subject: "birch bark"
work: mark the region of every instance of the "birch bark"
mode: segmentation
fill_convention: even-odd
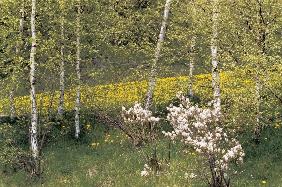
[[[65,39],[65,33],[64,24],[65,20],[64,9],[64,0],[61,0],[61,2],[60,6],[62,14],[60,18],[61,26],[60,25],[61,33],[61,43],[60,54],[61,58],[60,69],[60,93],[59,102],[58,111],[58,115],[61,116],[64,114],[64,102],[65,84],[65,61],[64,57]]]
[[[82,1],[78,0],[77,18],[76,23],[77,24],[76,29],[77,39],[76,43],[77,47],[76,59],[77,61],[76,65],[77,79],[77,84],[76,97],[75,116],[75,138],[79,138],[80,130],[80,104],[81,106],[80,99],[81,96],[80,89],[81,76],[80,71],[80,63],[81,59],[80,55],[81,51],[80,41],[81,23],[80,24],[81,14],[81,2]]]
[[[10,118],[13,119],[14,119],[16,115],[16,111],[14,99],[14,81],[13,81],[12,85],[13,84],[11,89],[10,92],[9,96],[10,104]]]
[[[38,126],[38,121],[37,117],[38,115],[37,111],[36,98],[36,92],[35,87],[36,83],[36,79],[35,75],[36,71],[36,62],[35,58],[36,52],[36,44],[37,46],[36,39],[36,26],[35,28],[36,21],[36,17],[35,19],[36,13],[36,0],[32,0],[31,24],[32,43],[30,55],[30,81],[31,89],[30,93],[31,105],[31,118],[30,139],[32,156],[34,160],[35,164],[35,168],[33,169],[33,173],[35,174],[39,174],[39,153],[37,136]]]
[[[217,44],[218,32],[218,19],[219,15],[218,8],[218,0],[213,0],[212,3],[213,8],[212,19],[212,30],[211,47],[212,67],[212,83],[214,99],[214,105],[215,109],[219,114],[221,111],[221,101],[220,84],[220,80],[218,64],[218,56],[217,52],[218,48]]]
[[[190,53],[189,71],[189,75],[188,80],[189,80],[188,87],[188,92],[189,96],[193,97],[194,95],[193,87],[194,81],[194,74],[195,56],[195,50],[196,40],[195,25],[194,21],[195,23],[196,10],[194,2],[192,0],[191,4],[192,8],[191,14],[192,18],[192,27],[193,31],[191,40]]]
[[[255,78],[255,83],[256,83],[255,87],[256,101],[256,112],[257,112],[256,117],[256,121],[255,132],[254,131],[255,138],[254,136],[255,141],[259,142],[260,132],[261,134],[261,128],[262,128],[260,120],[261,118],[261,94],[262,86],[259,79],[259,75],[257,74]]]
[[[147,94],[146,97],[145,109],[149,109],[152,104],[153,94],[156,84],[157,69],[156,68],[158,61],[159,61],[162,44],[164,40],[166,30],[167,20],[168,20],[170,7],[172,0],[166,0],[165,8],[163,18],[162,24],[156,49],[155,54],[155,56],[151,69],[149,81]]]
[[[196,36],[193,36],[191,42],[191,50],[190,48],[191,53],[189,65],[189,87],[188,85],[189,92],[189,96],[194,96],[193,85],[194,81],[194,77],[193,73],[194,71],[195,55],[195,48]]]
[[[256,142],[259,142],[260,137],[263,126],[261,119],[262,117],[261,105],[262,103],[261,93],[263,90],[263,86],[261,82],[261,80],[262,76],[266,74],[266,70],[263,67],[263,63],[265,63],[264,61],[267,54],[266,48],[267,30],[267,22],[266,24],[264,20],[265,20],[263,12],[263,1],[259,0],[257,1],[259,9],[257,17],[258,32],[257,41],[258,52],[257,55],[261,57],[261,62],[256,62],[256,74],[255,81],[256,85],[255,89],[256,97],[256,123],[254,135],[256,136],[254,138]],[[264,69],[264,71],[263,72],[260,70]]]

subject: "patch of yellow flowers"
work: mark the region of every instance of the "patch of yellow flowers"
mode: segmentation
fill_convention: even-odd
[[[84,108],[98,107],[103,109],[112,108],[119,108],[122,106],[128,106],[137,101],[142,103],[147,90],[147,81],[138,81],[134,82],[130,82],[114,84],[91,86],[85,85],[81,87],[81,101]],[[175,77],[161,78],[157,80],[157,85],[154,94],[154,102],[158,104],[168,103],[171,99],[175,98],[176,93],[180,91],[186,92],[188,87],[188,78],[184,76]],[[222,97],[239,96],[243,94],[250,94],[251,87],[255,87],[253,81],[244,79],[241,76],[235,75],[231,72],[224,72],[220,74],[221,78]],[[206,99],[212,99],[211,74],[202,74],[195,77],[193,88],[197,96]],[[56,110],[58,105],[59,97],[59,92],[57,91],[53,93],[40,93],[36,95],[39,112],[44,113],[51,109]],[[15,97],[15,106],[18,114],[30,113],[30,96]],[[75,105],[75,96],[76,92],[74,87],[65,92],[65,110],[73,110]],[[0,113],[9,113],[9,99],[0,100]]]
[[[98,147],[100,143],[98,142],[93,142],[93,144],[92,142],[90,146],[94,149]]]
[[[105,141],[105,143],[109,143],[109,144],[114,142],[113,138],[112,140],[110,134],[107,134],[105,137],[104,143]]]

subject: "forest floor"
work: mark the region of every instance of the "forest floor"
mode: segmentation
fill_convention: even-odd
[[[207,186],[204,180],[198,177],[192,178],[187,177],[193,173],[198,176],[197,168],[200,168],[197,155],[193,152],[186,152],[185,146],[179,143],[174,144],[169,148],[169,140],[163,138],[154,144],[157,148],[157,157],[161,165],[159,174],[145,177],[141,177],[141,171],[154,150],[152,145],[137,148],[132,146],[124,135],[120,132],[116,130],[111,130],[107,132],[102,128],[97,126],[89,131],[82,140],[78,142],[66,137],[60,139],[49,143],[43,151],[42,161],[43,171],[42,177],[36,181],[31,182],[26,172],[22,171],[7,173],[0,173],[0,187],[13,186],[46,186],[50,187],[71,186],[91,187],[96,186],[115,186],[146,187],[157,186],[164,187],[200,186]],[[246,153],[244,164],[237,168],[238,173],[231,178],[232,186],[247,187],[269,186],[274,187],[282,186],[282,128],[266,127],[263,132],[261,142],[258,146],[245,137],[250,137],[250,135],[242,135],[241,140]],[[170,153],[170,159],[167,157]]]

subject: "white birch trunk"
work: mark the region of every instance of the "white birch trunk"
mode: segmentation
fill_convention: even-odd
[[[31,104],[31,118],[30,139],[32,156],[35,162],[35,166],[34,170],[35,174],[38,174],[39,170],[39,153],[37,136],[38,126],[38,118],[36,102],[36,92],[35,88],[36,80],[35,74],[36,70],[36,63],[35,59],[36,49],[36,30],[35,26],[36,6],[36,0],[32,0],[32,6],[31,21],[31,25],[32,43],[30,55],[30,78],[31,90],[30,94]]]
[[[22,5],[20,6],[22,6],[20,10],[21,18],[20,16],[19,23],[19,31],[20,41],[22,38],[24,26],[24,15],[25,17],[24,10],[24,5],[25,7],[24,1],[22,1]],[[20,48],[21,42],[17,42],[16,49],[16,54],[19,54],[20,50]]]
[[[10,103],[10,117],[11,119],[15,118],[16,114],[16,111],[14,99],[14,88],[12,88],[10,91],[9,97]],[[13,87],[14,85],[14,81],[12,86]]]
[[[218,48],[217,44],[218,32],[218,18],[219,14],[218,9],[218,0],[213,0],[212,3],[213,8],[212,21],[212,30],[211,47],[212,67],[212,85],[214,93],[213,92],[214,98],[214,106],[215,110],[219,113],[221,112],[221,104],[220,85],[220,80],[218,64],[218,56],[217,52]]]
[[[76,42],[77,48],[77,52],[76,56],[77,60],[76,66],[77,78],[76,102],[75,111],[75,137],[78,138],[79,138],[80,130],[80,83],[81,79],[80,68],[80,63],[81,59],[80,54],[81,53],[80,38],[81,27],[80,25],[81,9],[81,5],[80,0],[78,0],[78,4],[77,21],[77,44]]]
[[[189,92],[189,96],[194,96],[193,86],[194,80],[194,74],[193,76],[194,71],[195,55],[195,48],[196,36],[193,36],[191,42],[191,46],[190,50],[191,52],[189,66],[189,87],[188,85]]]
[[[64,23],[65,22],[64,17],[64,13],[63,15],[64,10],[64,6],[62,5],[61,4],[61,9],[62,13],[61,18],[61,46],[60,53],[61,57],[60,72],[60,94],[58,110],[58,115],[61,116],[64,114],[64,102],[65,84],[65,68],[64,49],[65,38]],[[62,2],[63,4],[65,3],[63,2]]]
[[[260,71],[264,69],[261,65],[261,62],[256,62],[256,74],[255,81],[256,85],[255,89],[256,97],[256,117],[255,136],[254,140],[258,143],[260,142],[260,138],[261,132],[263,128],[263,124],[261,120],[262,116],[261,106],[262,102],[261,93],[263,89],[263,86],[261,82],[261,75],[265,75],[265,71]],[[264,59],[266,56],[266,36],[267,38],[266,29],[267,31],[266,26],[264,23],[264,16],[262,10],[263,10],[262,3],[261,1],[257,1],[259,8],[258,15],[257,24],[261,27],[259,30],[257,38],[258,54],[256,55],[261,56],[264,63]]]
[[[153,95],[154,90],[156,85],[156,79],[157,71],[156,67],[160,57],[160,55],[162,44],[164,40],[166,29],[167,22],[169,15],[170,5],[172,1],[173,0],[166,0],[165,8],[163,18],[162,24],[159,36],[155,53],[155,57],[151,68],[150,76],[148,86],[148,91],[147,91],[145,107],[147,109],[149,109],[152,103]]]
[[[25,7],[25,1],[23,0],[22,4],[21,13],[21,17],[19,25],[19,30],[21,38],[22,38],[22,36],[24,28],[24,21],[25,11],[24,13]]]
[[[261,128],[262,128],[260,120],[261,118],[261,112],[260,108],[261,102],[261,93],[260,95],[262,88],[262,86],[259,79],[259,75],[257,73],[255,81],[256,85],[255,86],[256,102],[256,112],[257,110],[256,119],[255,136],[255,140],[258,141],[259,141],[259,137],[261,132]]]

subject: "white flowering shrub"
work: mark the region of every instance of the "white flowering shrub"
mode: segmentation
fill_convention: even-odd
[[[209,181],[209,185],[217,187],[225,186],[229,186],[230,180],[227,175],[227,174],[230,169],[230,163],[234,161],[239,163],[243,161],[244,153],[240,143],[234,138],[229,138],[222,128],[219,123],[221,115],[219,111],[215,109],[209,108],[201,108],[196,105],[194,107],[189,100],[189,99],[183,96],[179,95],[180,102],[179,106],[171,106],[167,108],[169,112],[167,118],[173,127],[174,130],[171,132],[162,132],[167,136],[174,140],[178,137],[182,141],[187,144],[193,147],[193,149],[206,160],[209,166],[211,177]]]
[[[154,117],[151,111],[143,108],[141,104],[139,103],[135,103],[135,105],[127,110],[125,107],[122,107],[122,116],[124,124],[124,129],[125,127],[127,132],[131,137],[133,141],[134,145],[139,145],[147,141],[153,140],[155,135],[155,126],[157,122],[159,122],[160,118]]]
[[[152,170],[147,163],[146,165],[145,163],[144,168],[141,172],[141,176],[143,177],[147,177],[148,176],[152,173]]]

